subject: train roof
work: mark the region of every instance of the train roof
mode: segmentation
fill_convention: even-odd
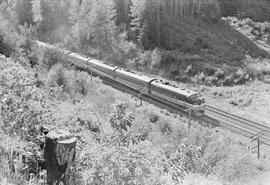
[[[165,88],[173,92],[181,94],[185,96],[189,97],[195,94],[198,94],[198,92],[188,89],[179,87],[177,86],[171,85],[173,84],[164,83],[164,81],[159,80],[152,83],[162,88]]]
[[[121,68],[117,69],[117,72],[119,72],[123,74],[127,75],[131,77],[136,78],[146,83],[150,82],[153,78],[149,77],[145,75],[143,75],[133,72],[128,71],[124,69],[119,69]]]
[[[115,66],[114,65],[106,64],[105,63],[101,61],[96,59],[88,58],[84,55],[79,54],[77,53],[71,52],[67,50],[63,49],[61,49],[65,54],[69,54],[91,64],[106,68],[113,70],[116,70],[121,73],[127,75],[131,77],[136,78],[146,83],[149,83],[151,80],[153,85],[154,84],[162,88],[164,88],[173,92],[185,95],[185,96],[189,97],[195,94],[199,94],[198,93],[197,91],[190,90],[185,88],[181,88],[177,85],[175,85],[167,81],[154,78],[155,77],[146,76],[146,75],[131,71],[132,70],[126,69],[122,69]],[[46,47],[52,49],[58,49],[58,48],[54,46],[43,42],[37,41],[37,44],[43,47]]]
[[[139,74],[122,69],[118,69],[118,73],[119,72],[123,73],[131,77],[133,77],[143,81],[146,83],[147,83],[153,80],[152,84],[154,84],[162,88],[166,88],[168,90],[173,91],[173,92],[182,94],[188,97],[189,97],[195,94],[198,94],[198,92],[188,89],[179,87],[179,86],[163,80],[153,78],[145,75]]]

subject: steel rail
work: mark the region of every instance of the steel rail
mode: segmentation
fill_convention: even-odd
[[[250,138],[252,139],[253,137],[258,136],[258,138],[260,134],[264,134],[259,137],[262,139],[267,143],[270,145],[270,134],[269,130],[270,128],[268,127],[255,122],[252,122],[253,124],[249,123],[252,121],[250,121],[244,118],[242,119],[241,117],[233,115],[233,114],[225,112],[225,111],[214,108],[214,110],[209,110],[206,105],[206,109],[210,112],[208,114],[212,115],[213,117],[213,113],[217,115],[221,116],[219,119],[223,122],[234,124],[238,126],[236,127],[241,127],[241,128],[246,130],[250,130],[253,134]],[[227,119],[228,120],[225,120],[221,117],[223,117]]]
[[[209,105],[206,105],[205,108],[210,111],[215,111],[222,115],[225,115],[230,118],[237,121],[250,125],[256,128],[265,130],[266,131],[270,132],[270,127],[266,126],[261,124],[247,119],[236,115],[225,111],[223,110],[221,110]]]
[[[253,130],[249,128],[244,128],[240,126],[242,125],[239,125],[236,123],[231,122],[217,118],[216,119],[220,121],[221,126],[230,127],[230,130],[240,130],[240,131],[245,133],[245,136],[251,139],[253,139],[254,135],[256,136],[256,135],[260,136],[257,134],[261,132],[258,132],[260,131],[256,132]],[[259,137],[264,141],[270,145],[270,137],[264,134]],[[242,135],[244,135],[243,133]],[[231,128],[232,127],[234,128]],[[247,134],[249,135],[246,135]]]
[[[238,121],[240,120],[233,119],[230,117],[223,114],[219,114],[218,112],[214,111],[208,111],[204,114],[207,114],[211,116],[212,117],[219,117],[217,118],[224,122],[236,123],[239,127],[240,126],[245,129],[249,129],[256,133],[263,132],[265,132],[266,136],[270,138],[269,132],[266,130],[256,127],[256,125],[249,124],[244,122]]]

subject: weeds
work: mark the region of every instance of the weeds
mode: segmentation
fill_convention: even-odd
[[[225,182],[236,181],[252,175],[258,173],[259,169],[267,169],[263,165],[253,162],[251,157],[247,156],[244,158],[239,157],[245,149],[240,148],[233,136],[221,132],[217,133],[209,128],[205,128],[193,123],[189,133],[186,125],[187,118],[183,117],[173,118],[173,116],[157,108],[146,103],[141,107],[136,107],[133,103],[130,97],[101,84],[99,80],[95,79],[91,82],[88,74],[71,70],[67,70],[58,63],[49,72],[45,87],[43,91],[48,93],[48,89],[54,89],[66,94],[68,99],[59,101],[60,96],[45,96],[44,99],[56,102],[54,107],[49,107],[53,113],[53,119],[55,124],[60,128],[69,129],[74,134],[78,136],[78,155],[70,182],[90,184],[117,184],[121,183],[142,184],[178,184],[182,182],[192,182],[187,174],[202,174],[194,179],[195,183],[199,178],[202,182],[209,183],[219,183],[218,180],[204,177],[207,175],[218,177]],[[41,175],[37,174],[33,181],[36,183]],[[59,114],[63,116],[67,115],[67,118],[58,118]],[[9,176],[5,175],[5,181],[9,181]],[[69,97],[77,102],[69,101]],[[233,165],[238,163],[238,167]],[[27,132],[31,133],[29,129]],[[77,172],[75,168],[79,169]]]

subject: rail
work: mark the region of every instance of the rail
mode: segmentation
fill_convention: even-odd
[[[270,146],[270,127],[267,126],[247,119],[230,113],[216,108],[212,106],[206,104],[205,108],[206,110],[206,114],[210,116],[215,118],[220,121],[220,124],[233,127],[233,129],[229,129],[235,131],[237,130],[241,132],[241,135],[243,135],[251,139],[252,139],[252,143],[254,138],[259,138],[261,143]]]

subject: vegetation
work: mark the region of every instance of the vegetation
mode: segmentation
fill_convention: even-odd
[[[0,50],[1,54],[0,61],[0,167],[0,184],[42,184],[46,176],[41,147],[44,138],[40,137],[40,126],[54,126],[69,131],[78,138],[76,159],[69,176],[69,184],[192,184],[245,184],[248,179],[261,172],[269,169],[269,159],[265,155],[258,161],[245,144],[236,136],[221,130],[204,127],[192,121],[192,128],[188,130],[186,117],[171,114],[146,103],[139,107],[137,98],[122,93],[102,84],[99,78],[91,79],[88,73],[76,70],[66,62],[64,58],[51,51],[39,51],[31,40],[37,38],[48,42],[57,41],[71,49],[116,62],[120,65],[133,67],[139,70],[160,73],[159,69],[164,67],[165,61],[174,61],[167,67],[173,77],[181,75],[175,62],[187,60],[190,62],[184,75],[196,75],[195,61],[204,61],[208,57],[213,59],[220,52],[214,53],[216,44],[221,42],[223,47],[228,42],[217,38],[214,33],[208,37],[194,37],[193,29],[199,29],[206,35],[210,28],[221,29],[219,19],[222,14],[222,8],[219,1],[160,1],[135,0],[129,1],[96,0],[66,1],[57,2],[50,0],[21,1],[17,0],[8,1],[4,0],[0,7]],[[237,50],[234,57],[244,56],[242,44],[255,49],[249,54],[262,55],[266,54],[243,38],[243,44],[234,43],[234,48],[225,51]],[[190,35],[186,35],[187,40],[180,37],[187,44],[181,47],[173,34],[181,29],[175,21],[182,25],[184,30],[190,30]],[[224,75],[222,71],[204,67],[210,71],[203,76],[214,76],[224,80]],[[228,37],[237,33],[228,32]]]
[[[31,141],[34,146],[30,147],[32,151],[39,151],[38,146],[39,140],[34,128],[38,128],[42,125],[53,125],[71,132],[79,138],[77,150],[77,156],[70,184],[119,184],[123,183],[138,184],[177,184],[201,181],[205,183],[217,183],[221,184],[243,182],[248,178],[267,168],[267,166],[261,167],[255,156],[252,154],[228,133],[221,131],[217,132],[212,129],[203,127],[194,123],[189,133],[187,129],[186,119],[168,114],[160,113],[161,110],[146,104],[142,107],[137,107],[134,99],[108,87],[102,85],[98,79],[94,79],[92,86],[88,74],[70,69],[66,69],[58,64],[52,67],[49,72],[44,75],[43,85],[39,87],[29,86],[20,89],[20,94],[16,94],[16,87],[32,83],[32,72],[26,72],[23,67],[9,59],[2,58],[3,67],[1,69],[2,84],[13,84],[15,89],[11,93],[13,100],[17,100],[21,106],[27,103],[20,102],[27,99],[29,103],[23,107],[24,118],[21,122],[21,111],[14,111],[14,104],[9,102],[5,95],[1,94],[2,110],[6,110],[1,116],[1,123],[4,129],[1,129],[1,138],[9,137],[12,142],[17,143],[12,137],[16,136],[22,139],[27,147],[20,149],[14,146],[7,149],[5,143],[0,144],[7,151],[15,151],[18,159],[25,155],[25,150],[29,150],[27,142]],[[24,170],[33,171],[34,178],[30,181],[38,183],[41,172],[35,172],[26,161],[14,160],[15,173],[12,169],[6,168],[7,172],[1,174],[1,179],[10,183],[19,183],[14,176],[6,175],[14,173],[27,183],[27,176],[23,178],[22,167],[27,166]],[[2,93],[9,89],[5,86],[1,86]],[[22,79],[22,72],[25,80],[19,81],[14,79]],[[16,121],[10,122],[5,121],[11,118]],[[3,158],[2,162],[11,160]],[[35,115],[37,111],[41,117]],[[76,89],[73,83],[78,84]],[[39,96],[34,95],[36,90]],[[31,95],[27,94],[30,90]]]
[[[248,37],[252,40],[256,42],[259,46],[264,48],[266,50],[270,51],[269,47],[270,41],[270,36],[269,38],[270,32],[270,23],[266,21],[264,22],[255,22],[250,19],[251,18],[242,19],[238,19],[235,17],[228,17],[224,19],[227,20],[230,24],[233,27]]]
[[[247,55],[253,58],[269,58],[269,54],[256,46],[253,42],[229,27],[227,23],[220,18],[224,16],[236,16],[240,18],[249,17],[263,21],[269,20],[269,9],[260,7],[270,7],[269,2],[265,0],[254,1],[248,0],[226,1],[214,0],[171,0],[167,1],[153,0],[149,1],[143,0],[108,0],[104,1],[94,0],[64,0],[60,3],[50,0],[23,1],[13,0],[5,3],[13,12],[17,12],[19,19],[15,25],[33,25],[30,30],[37,30],[31,36],[44,41],[54,43],[59,43],[69,49],[101,59],[111,63],[145,72],[149,72],[183,82],[187,81],[196,82],[199,75],[203,72],[206,79],[198,81],[211,85],[229,85],[241,83],[250,80],[239,80],[239,75],[233,76],[236,71],[235,69],[241,67],[243,71],[246,67],[245,59]],[[218,79],[213,74],[222,68],[226,78]]]

